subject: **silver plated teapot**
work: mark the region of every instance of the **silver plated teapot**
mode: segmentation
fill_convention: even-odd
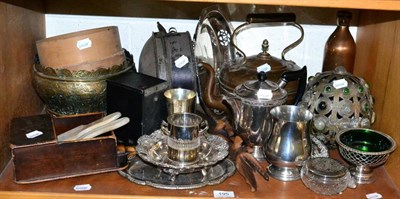
[[[234,128],[237,135],[241,136],[245,144],[253,149],[253,155],[256,159],[263,160],[265,159],[262,148],[264,143],[268,138],[272,130],[272,119],[270,115],[270,110],[275,107],[286,103],[288,97],[288,93],[284,88],[288,81],[292,81],[302,79],[308,74],[305,66],[302,70],[285,72],[278,83],[268,80],[267,79],[267,73],[263,72],[257,74],[258,79],[246,81],[235,88],[231,96],[225,96],[222,98],[213,95],[213,87],[209,87],[203,95],[208,99],[204,102],[212,102],[206,106],[216,108],[230,114],[231,119],[231,123]],[[298,91],[298,97],[301,98],[304,87]],[[213,70],[208,64],[204,64],[204,67],[211,71]]]

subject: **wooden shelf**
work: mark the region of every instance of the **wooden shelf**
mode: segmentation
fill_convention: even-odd
[[[246,4],[269,5],[295,6],[308,7],[312,7],[335,8],[345,8],[358,9],[381,10],[389,10],[400,11],[400,0],[283,0],[285,1],[279,0],[250,0],[252,1],[244,0],[169,0],[167,1],[188,2],[194,2],[217,3],[229,3]]]
[[[374,171],[378,179],[371,185],[361,185],[356,189],[347,189],[343,194],[330,197],[319,196],[303,186],[301,181],[286,183],[272,179],[268,182],[260,180],[260,190],[252,193],[242,177],[237,173],[220,185],[210,186],[193,190],[162,190],[131,183],[114,172],[109,173],[27,185],[18,185],[13,182],[13,165],[7,163],[11,157],[9,150],[9,124],[11,119],[20,116],[32,115],[40,113],[44,107],[31,85],[31,69],[33,58],[36,53],[35,41],[45,37],[45,13],[66,14],[102,15],[111,16],[185,18],[198,19],[200,10],[208,6],[216,4],[227,4],[242,14],[246,14],[241,8],[261,7],[277,11],[288,9],[299,9],[299,15],[305,18],[302,22],[316,24],[326,24],[324,18],[327,12],[330,18],[337,8],[356,9],[359,13],[357,22],[357,51],[355,67],[355,74],[363,77],[371,86],[371,91],[375,99],[375,107],[377,118],[373,128],[389,134],[400,144],[400,139],[398,118],[400,117],[400,88],[398,84],[400,80],[400,33],[400,0],[211,0],[168,0],[164,1],[146,0],[34,0],[29,1],[21,0],[0,0],[0,24],[4,28],[0,33],[0,46],[3,50],[0,54],[0,82],[3,89],[0,95],[0,168],[3,172],[0,176],[0,199],[17,198],[79,198],[155,198],[177,198],[181,197],[202,198],[213,198],[212,191],[217,190],[234,191],[237,196],[241,198],[350,198],[365,198],[365,194],[376,192],[381,194],[386,198],[400,198],[399,190],[393,180],[400,186],[400,174],[397,169],[400,162],[400,150],[395,151],[390,157],[385,167],[379,167]],[[75,193],[72,188],[74,185],[87,183],[94,187],[91,191]]]
[[[20,185],[13,182],[13,164],[10,162],[0,177],[0,198],[5,199],[10,199],[21,198],[28,199],[51,198],[67,199],[108,198],[166,198],[213,198],[213,190],[233,191],[237,198],[283,198],[287,199],[294,198],[299,198],[300,193],[302,198],[326,199],[347,198],[365,198],[366,194],[377,192],[384,196],[382,198],[400,198],[400,193],[383,166],[375,169],[374,174],[377,178],[374,183],[366,185],[360,185],[355,189],[348,188],[341,194],[330,196],[319,195],[304,186],[301,180],[289,182],[284,182],[271,178],[267,182],[259,176],[257,178],[259,189],[255,192],[251,192],[243,177],[237,172],[232,176],[228,178],[221,184],[189,190],[170,190],[158,189],[133,183],[121,176],[116,172],[107,173],[46,182],[31,184]],[[80,184],[89,184],[93,187],[90,191],[74,192],[73,187]],[[338,157],[336,150],[331,157]],[[267,166],[266,161],[262,165]]]

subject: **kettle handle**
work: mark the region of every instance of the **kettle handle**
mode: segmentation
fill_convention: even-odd
[[[293,13],[252,13],[247,15],[245,23],[237,27],[232,34],[231,40],[232,46],[238,50],[242,54],[244,58],[243,65],[247,59],[245,54],[236,44],[236,38],[239,33],[252,27],[263,27],[268,25],[271,26],[284,26],[288,25],[293,26],[300,30],[301,36],[295,41],[283,49],[281,56],[282,59],[287,61],[285,57],[285,54],[297,46],[303,41],[304,37],[304,31],[301,25],[295,22],[297,16]]]
[[[289,81],[298,81],[298,86],[296,94],[294,101],[294,105],[296,105],[300,102],[302,97],[304,93],[306,88],[307,74],[307,68],[305,65],[302,69],[295,71],[288,71],[283,73],[279,82],[278,83],[279,87],[284,88]]]

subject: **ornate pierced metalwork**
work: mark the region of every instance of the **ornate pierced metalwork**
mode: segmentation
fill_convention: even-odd
[[[369,128],[374,121],[375,117],[373,109],[373,97],[370,93],[368,84],[364,80],[349,73],[342,67],[338,67],[333,71],[327,71],[322,73],[318,73],[314,76],[310,77],[304,94],[302,100],[299,105],[306,107],[314,114],[314,118],[312,132],[315,136],[326,144],[330,148],[336,148],[335,136],[338,131],[347,128],[357,128],[355,127]]]

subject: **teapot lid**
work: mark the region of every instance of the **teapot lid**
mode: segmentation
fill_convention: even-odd
[[[258,80],[249,80],[238,86],[234,89],[234,94],[243,101],[252,104],[250,105],[263,106],[274,106],[281,105],[285,103],[287,99],[287,91],[279,87],[277,83],[267,80],[267,73],[263,72],[258,73]]]

